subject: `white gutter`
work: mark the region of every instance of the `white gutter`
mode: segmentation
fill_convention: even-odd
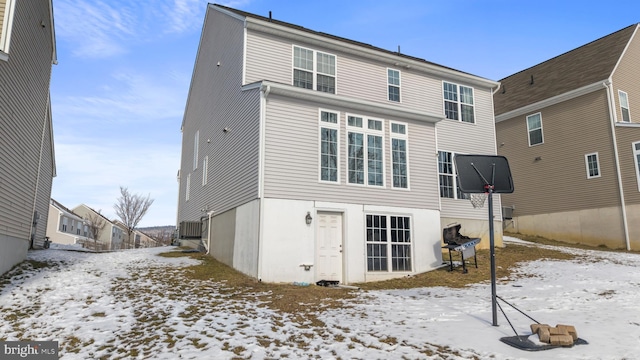
[[[619,193],[622,213],[623,225],[625,238],[625,242],[627,250],[631,250],[630,243],[628,224],[627,214],[621,172],[615,125],[617,122],[617,116],[613,100],[614,98],[613,90],[611,78],[602,83],[606,90],[609,109],[610,122],[614,151],[615,162]]]

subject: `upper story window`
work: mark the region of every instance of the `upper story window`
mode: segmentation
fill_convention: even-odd
[[[193,170],[196,170],[198,166],[198,160],[199,140],[199,130],[195,132],[194,139],[193,158]]]
[[[7,60],[8,58],[9,49],[14,10],[15,2],[14,0],[0,0],[0,60]]]
[[[391,149],[392,171],[393,178],[392,185],[395,188],[408,188],[408,151],[407,144],[408,136],[407,125],[405,124],[394,122],[390,122],[391,132]]]
[[[67,232],[68,223],[68,219],[67,217],[63,217],[62,220],[61,231],[66,232]]]
[[[388,97],[389,101],[400,102],[400,71],[392,69],[387,69],[388,77]]]
[[[629,109],[628,94],[625,92],[620,90],[618,91],[622,117],[622,121],[625,122],[630,122],[630,114]]]
[[[189,201],[190,197],[190,178],[191,174],[190,172],[187,176],[186,183],[185,197],[185,201]]]
[[[443,82],[444,111],[447,119],[462,121],[462,122],[475,123],[474,106],[474,99],[473,88],[446,82]]]
[[[585,157],[585,162],[587,174],[587,179],[593,178],[600,177],[599,164],[598,153],[596,152],[597,153],[586,154]]]
[[[207,184],[208,180],[208,156],[205,156],[203,159],[202,170],[203,174],[202,175],[202,185],[204,186]]]
[[[458,181],[453,162],[453,153],[444,151],[438,151],[438,170],[439,180],[440,196],[441,198],[464,199],[468,199],[469,195],[461,192],[458,185]]]
[[[529,146],[532,146],[544,143],[543,136],[543,131],[542,126],[541,113],[537,113],[527,116],[526,118],[529,143]]]
[[[293,51],[293,86],[331,93],[336,93],[336,56],[329,54],[305,48],[294,46]]]
[[[365,185],[366,178],[366,185],[377,186],[384,186],[383,141],[382,120],[368,119],[355,116],[348,116],[347,119],[348,179],[348,183]]]
[[[320,181],[334,182],[337,183],[339,178],[338,168],[339,152],[339,124],[338,113],[327,111],[320,111]]]

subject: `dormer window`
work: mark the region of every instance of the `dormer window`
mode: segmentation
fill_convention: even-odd
[[[330,54],[295,46],[293,48],[293,85],[297,87],[331,93],[336,93],[336,56]]]

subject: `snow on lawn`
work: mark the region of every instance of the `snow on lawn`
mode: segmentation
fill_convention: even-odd
[[[235,297],[229,284],[181,280],[176,269],[198,263],[186,257],[170,258],[155,256],[173,248],[151,248],[98,254],[57,249],[30,252],[26,263],[10,272],[7,283],[0,293],[0,340],[59,340],[62,359],[126,358],[181,359],[270,359],[274,358],[371,359],[399,359],[412,358],[435,359],[625,359],[638,358],[640,347],[640,254],[556,248],[579,255],[572,261],[540,260],[522,264],[513,280],[499,279],[497,294],[541,323],[574,325],[580,337],[590,344],[535,352],[522,351],[502,343],[498,339],[515,334],[503,315],[498,313],[498,327],[492,326],[490,283],[483,283],[461,289],[439,287],[381,291],[363,291],[344,308],[328,309],[317,314],[324,325],[300,323],[299,317],[269,309],[255,296]],[[529,335],[532,321],[505,304],[501,304],[519,335]],[[540,246],[512,238],[505,238],[506,244],[516,242],[530,246]],[[180,291],[166,279],[181,282]],[[49,263],[49,268],[38,268],[40,262]]]

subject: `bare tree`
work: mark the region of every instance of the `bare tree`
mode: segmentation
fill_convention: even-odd
[[[100,214],[101,210],[97,210],[97,213],[89,212],[85,219],[89,232],[94,241],[94,250],[98,251],[97,241],[101,234],[107,223],[105,218]]]
[[[131,248],[131,235],[138,224],[144,216],[154,201],[154,199],[150,199],[150,194],[146,198],[138,194],[131,194],[126,187],[120,186],[121,195],[114,207],[117,215],[126,228],[127,232],[127,241]]]

